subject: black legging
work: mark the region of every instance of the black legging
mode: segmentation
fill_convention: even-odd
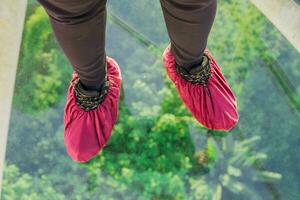
[[[104,81],[106,73],[105,33],[106,21],[106,0],[38,0],[49,15],[53,30],[57,39],[65,54],[71,63],[75,71],[77,71],[80,79],[83,84],[87,86],[99,88]],[[187,69],[201,61],[203,52],[207,44],[207,39],[215,17],[217,4],[217,0],[160,0],[166,25],[171,42],[171,50],[177,63],[183,66]]]

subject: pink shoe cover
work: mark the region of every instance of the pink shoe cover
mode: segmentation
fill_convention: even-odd
[[[239,115],[238,115],[236,98],[225,79],[218,65],[208,50],[209,49],[205,49],[206,54],[208,55],[211,61],[211,69],[212,76],[208,80],[207,86],[210,93],[210,97],[202,84],[194,84],[182,78],[181,74],[178,74],[175,68],[175,59],[170,50],[170,44],[166,49],[163,55],[163,60],[168,76],[175,85],[181,99],[185,105],[195,118],[204,126],[209,129],[227,131],[231,129],[235,126],[239,119]]]
[[[122,81],[120,69],[116,61],[111,58],[107,57],[107,73],[109,84],[108,92],[103,101],[97,108],[89,111],[85,111],[77,105],[74,92],[74,82],[78,76],[77,72],[73,71],[72,79],[68,89],[67,102],[64,109],[64,140],[67,152],[72,159],[73,160],[79,162],[86,162],[96,155],[107,143],[111,135],[112,129],[117,119],[118,113],[119,99],[121,83]]]

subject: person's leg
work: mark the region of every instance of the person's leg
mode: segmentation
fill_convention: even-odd
[[[112,130],[117,120],[118,114],[120,90],[122,82],[121,70],[116,61],[106,56],[105,51],[105,35],[106,13],[106,0],[38,0],[43,6],[49,15],[54,32],[58,41],[72,65],[74,69],[68,90],[66,103],[64,109],[64,142],[67,152],[72,160],[79,162],[86,162],[97,155],[99,151],[105,147],[112,133]],[[102,89],[98,91],[95,89]]]
[[[171,50],[178,64],[189,70],[195,65],[201,63],[204,50],[207,44],[207,39],[213,23],[215,17],[217,5],[217,0],[160,0],[168,32],[171,42]]]
[[[75,70],[78,74],[81,82],[89,89],[99,89],[102,84],[104,83],[107,69],[106,68],[105,38],[106,16],[106,0],[38,0],[47,12],[49,16],[52,27],[56,37],[65,54]]]
[[[163,55],[163,60],[168,76],[175,85],[182,101],[199,123],[209,129],[227,131],[233,128],[237,123],[239,118],[236,98],[234,94],[221,71],[219,66],[214,58],[206,46],[208,37],[210,31],[216,14],[217,0],[161,0],[161,3],[168,31],[171,41],[171,46],[167,47]]]

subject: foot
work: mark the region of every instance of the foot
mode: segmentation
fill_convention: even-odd
[[[79,162],[86,162],[98,154],[98,153],[107,143],[111,135],[112,130],[117,118],[121,83],[122,81],[120,68],[116,62],[111,58],[107,57],[107,79],[100,92],[84,91],[80,82],[80,80],[76,71],[73,74],[68,91],[67,102],[64,111],[64,140],[67,152],[72,160]]]
[[[203,60],[201,66],[192,69],[188,71],[176,63],[175,59],[170,50],[170,46],[168,46],[165,51],[163,56],[163,60],[168,76],[175,85],[182,101],[188,109],[197,120],[199,122],[208,129],[228,131],[234,127],[238,121],[239,117],[237,109],[237,105],[236,98],[215,60],[207,49],[205,49]]]

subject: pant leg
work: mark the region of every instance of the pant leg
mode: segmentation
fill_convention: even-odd
[[[99,88],[105,79],[106,73],[105,33],[106,21],[106,0],[38,0],[48,14],[50,19],[51,24],[57,40],[62,48],[65,54],[72,65],[75,71],[77,71],[80,79],[84,85]]]
[[[174,56],[177,63],[182,66],[189,70],[193,65],[201,63],[204,50],[206,48],[208,36],[210,31],[216,14],[217,4],[217,0],[160,0],[168,32],[171,42],[171,51]]]

